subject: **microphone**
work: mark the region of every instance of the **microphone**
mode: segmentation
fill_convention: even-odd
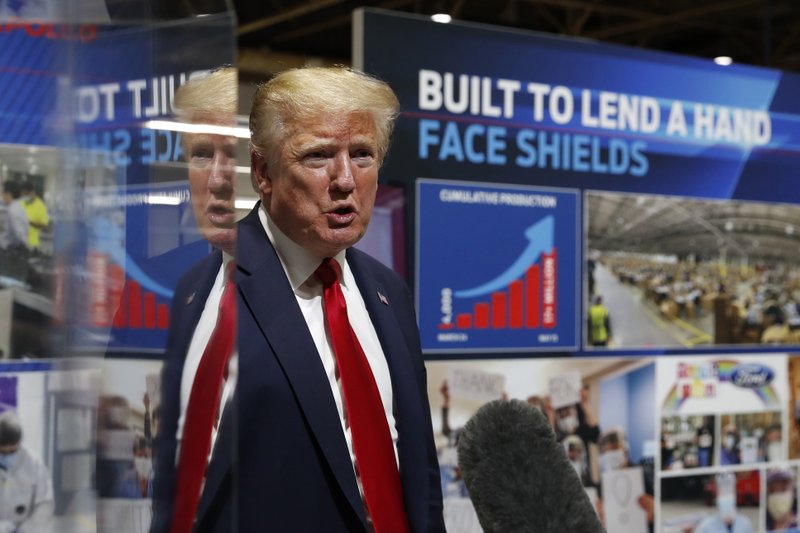
[[[495,400],[481,407],[464,426],[457,443],[459,466],[480,523],[485,533],[596,533],[604,531],[575,470],[570,464],[563,447],[556,441],[555,435],[547,419],[539,409],[520,400]]]

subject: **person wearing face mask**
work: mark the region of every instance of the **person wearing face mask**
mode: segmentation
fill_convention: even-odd
[[[9,411],[0,414],[0,533],[34,533],[50,531],[54,504],[51,476],[44,464],[32,455],[21,445],[22,433],[20,424],[15,414]]]
[[[624,431],[620,428],[615,428],[601,434],[598,441],[598,445],[600,449],[599,466],[602,474],[615,470],[636,466],[630,462],[628,452],[628,442]],[[637,496],[636,501],[646,514],[649,532],[654,530],[654,492],[652,482],[652,476],[645,473],[644,478],[645,493]],[[599,506],[602,508],[602,501]]]
[[[787,469],[770,470],[767,476],[767,518],[766,523],[768,531],[781,530],[798,526],[795,496],[795,474],[793,470]]]
[[[575,435],[570,435],[564,439],[563,444],[569,460],[571,464],[580,478],[584,487],[589,487],[594,485],[589,474],[587,456],[585,445],[581,439]]]
[[[713,447],[714,439],[710,429],[704,426],[699,432],[697,439],[698,455],[698,466],[703,467],[711,466],[713,451]]]
[[[716,478],[717,495],[716,500],[717,512],[703,519],[695,529],[693,533],[753,533],[754,529],[749,518],[742,514],[737,512],[736,505],[736,479],[734,473],[718,474]]]
[[[581,390],[581,400],[579,403],[557,409],[555,415],[555,429],[558,440],[560,441],[570,435],[577,435],[583,442],[586,449],[590,443],[597,443],[600,432],[593,409],[589,401],[589,391],[588,387],[584,385]]]
[[[738,444],[739,438],[739,433],[737,428],[733,425],[729,425],[723,428],[720,453],[720,465],[727,465],[740,464],[740,457]]]
[[[771,424],[766,430],[764,434],[764,459],[769,462],[779,461],[783,459],[782,429],[780,424]]]
[[[134,458],[134,451],[136,447],[136,435],[130,426],[131,410],[128,400],[121,396],[107,396],[100,399],[98,414],[96,481],[97,494],[99,498],[116,498],[137,499],[143,496],[137,476]]]

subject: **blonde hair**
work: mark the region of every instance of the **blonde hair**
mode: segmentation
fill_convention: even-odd
[[[176,90],[173,101],[173,107],[175,115],[179,120],[192,123],[203,122],[215,124],[220,123],[231,124],[235,123],[238,104],[238,71],[235,67],[224,66],[216,69],[202,77],[190,79]],[[187,133],[181,136],[182,148],[187,153],[192,134]]]
[[[273,150],[284,142],[292,124],[310,121],[324,113],[347,115],[356,112],[368,112],[372,118],[376,129],[378,149],[377,160],[381,163],[388,150],[391,135],[399,109],[398,99],[388,84],[372,76],[344,66],[327,67],[306,67],[284,71],[269,81],[259,86],[254,94],[250,116],[251,150],[263,156],[269,157],[274,154]]]
[[[177,89],[174,96],[173,107],[178,118],[189,121],[193,120],[194,116],[201,114],[226,115],[234,117],[237,111],[238,95],[238,72],[235,67],[224,66],[216,69],[205,76],[189,80]]]

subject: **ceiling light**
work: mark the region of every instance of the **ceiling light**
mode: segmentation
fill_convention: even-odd
[[[253,198],[240,198],[235,200],[235,209],[243,209],[247,210],[252,209],[255,205],[259,199]]]
[[[447,23],[451,22],[452,18],[449,14],[443,13],[432,14],[431,18],[434,22],[443,23]]]
[[[199,124],[179,122],[164,120],[152,120],[144,122],[143,127],[150,129],[173,131],[188,133],[201,133],[214,135],[233,136],[245,139],[250,139],[250,132],[248,128],[240,127],[223,126],[212,124]]]
[[[729,56],[719,56],[714,58],[714,62],[718,65],[723,66],[728,66],[732,64],[733,62],[732,58]]]

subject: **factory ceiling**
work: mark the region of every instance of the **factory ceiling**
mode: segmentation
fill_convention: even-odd
[[[351,56],[351,14],[355,8],[365,6],[424,15],[442,12],[450,14],[455,20],[489,24],[552,34],[580,37],[630,46],[707,58],[728,55],[736,62],[790,71],[800,71],[800,3],[796,0],[640,0],[636,2],[625,0],[387,0],[360,2],[341,0],[232,0],[237,19],[237,38],[242,74],[258,77],[272,69],[310,60],[347,63]]]

